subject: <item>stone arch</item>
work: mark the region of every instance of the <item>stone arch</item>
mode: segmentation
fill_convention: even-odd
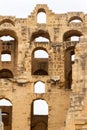
[[[35,75],[48,75],[48,58],[35,58],[34,56],[34,52],[38,50],[43,50],[48,54],[45,48],[37,47],[39,48],[35,48],[32,53],[32,63],[31,61],[32,65],[32,74]]]
[[[6,98],[1,98],[0,101],[0,108],[1,112],[0,110],[0,115],[2,119],[2,121],[4,125],[2,126],[4,126],[4,130],[9,130],[7,129],[11,130],[12,128],[12,104],[10,100]]]
[[[37,12],[37,13],[41,12],[45,12],[46,14],[46,10],[43,8],[39,8]]]
[[[46,12],[44,8],[39,8],[37,12],[37,23],[42,23],[46,24]]]
[[[42,130],[47,130],[47,127],[48,127],[48,113],[47,114],[33,114],[34,102],[41,101],[44,102],[46,106],[47,105],[47,111],[48,111],[48,105],[47,102],[44,100],[43,99],[36,99],[32,102],[31,111],[32,113],[31,113],[31,130],[38,130],[40,127]],[[37,107],[40,108],[40,111],[42,109],[41,107]],[[41,106],[46,107],[42,105]],[[44,109],[44,108],[43,109]]]
[[[83,22],[82,18],[78,16],[73,16],[69,19],[68,23],[72,22],[74,20],[80,20],[78,21]]]
[[[8,36],[8,35],[12,37],[17,41],[18,41],[17,33],[13,30],[9,29],[4,29],[0,30],[0,37],[4,36]]]
[[[0,69],[0,78],[13,78],[14,77],[12,72],[10,70],[6,69],[2,69],[1,71]]]
[[[39,30],[37,31],[32,33],[30,40],[30,42],[34,41],[34,39],[40,36],[41,36],[48,39],[50,42],[50,36],[48,32],[49,31]]]
[[[4,62],[0,62],[1,66],[2,66],[1,69],[5,69],[4,68],[8,70],[10,69],[12,72],[12,74],[13,72],[15,76],[16,72],[16,68],[17,70],[16,64],[17,66],[18,52],[18,39],[17,34],[14,30],[8,29],[3,29],[1,30],[0,31],[0,37],[7,36],[9,36],[13,38],[15,40],[9,40],[11,39],[4,41],[5,40],[0,40],[0,46],[1,50],[0,51],[0,55],[2,52],[9,51],[10,51],[11,57],[11,62],[8,63]],[[14,76],[9,76],[12,77]]]
[[[5,18],[7,19],[2,19],[4,20],[0,21],[0,25],[1,25],[5,23],[9,23],[13,26],[15,26],[14,20],[13,22],[11,19]]]
[[[81,32],[82,31],[74,30],[69,30],[65,32],[63,36],[63,41],[70,41],[70,37],[73,36],[79,36],[79,37],[83,35]]]

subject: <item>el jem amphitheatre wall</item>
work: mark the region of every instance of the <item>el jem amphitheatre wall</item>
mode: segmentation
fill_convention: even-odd
[[[44,5],[38,4],[34,9],[32,13],[26,18],[17,18],[13,16],[0,16],[0,107],[1,111],[0,118],[0,128],[4,130],[24,130],[22,129],[29,130],[87,130],[87,15],[82,12],[70,12],[63,14],[56,14],[49,10],[48,6],[44,4]],[[46,22],[39,23],[38,21],[40,12],[46,16]],[[3,40],[2,37],[5,36],[10,36],[13,40]],[[41,37],[44,38],[44,42],[42,39],[36,40]],[[39,51],[39,57],[36,55]],[[46,54],[43,58],[43,53]]]

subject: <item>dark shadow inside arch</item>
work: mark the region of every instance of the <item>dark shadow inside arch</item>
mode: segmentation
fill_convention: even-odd
[[[11,71],[6,69],[2,69],[1,71],[0,69],[0,78],[13,78],[13,73]]]
[[[11,54],[11,51],[7,50],[4,50],[0,53],[3,54]]]
[[[8,36],[8,35],[14,38],[16,42],[17,40],[18,42],[18,38],[17,35],[15,31],[10,29],[4,29],[0,30],[0,37],[4,36]]]
[[[12,106],[0,106],[1,112],[2,110],[1,116],[2,114],[2,121],[4,126],[4,130],[11,130],[12,128]]]
[[[47,130],[47,125],[48,119],[47,118],[49,117],[45,116],[34,116],[32,122],[31,126],[31,130]]]
[[[40,69],[36,71],[35,70],[34,75],[48,75],[48,73],[44,70],[42,69]]]
[[[39,8],[37,12],[37,13],[42,12],[46,13],[45,9],[43,8]]]
[[[72,83],[72,66],[74,63],[75,62],[71,60],[73,59],[71,59],[73,54],[75,54],[74,50],[75,52],[74,48],[75,49],[74,47],[72,47],[68,48],[65,52],[65,89],[71,89]]]

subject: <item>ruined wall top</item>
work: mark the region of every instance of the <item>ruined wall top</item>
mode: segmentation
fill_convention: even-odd
[[[45,12],[47,17],[47,23],[49,20],[49,23],[52,23],[52,21],[59,21],[60,19],[64,19],[65,21],[70,22],[72,20],[77,18],[78,19],[82,21],[83,22],[85,22],[87,18],[87,15],[82,12],[69,12],[61,14],[56,14],[50,10],[46,4],[37,4],[33,11],[34,12],[30,12],[32,13],[27,17],[29,18],[17,18],[14,16],[4,16],[0,15],[0,26],[4,21],[8,21],[11,22],[14,26],[16,22],[20,21],[24,23],[24,21],[26,21],[28,19],[30,21],[34,20],[34,25],[36,21],[36,17],[39,12]],[[56,22],[53,22],[54,25]]]

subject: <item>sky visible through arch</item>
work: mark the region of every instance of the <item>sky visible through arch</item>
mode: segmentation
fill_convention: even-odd
[[[64,13],[76,11],[87,13],[87,0],[81,1],[83,0],[0,0],[0,15],[5,15],[3,16],[8,15],[15,16],[21,18],[21,17],[23,18],[27,18],[34,9],[34,8],[36,5],[37,4],[47,4],[50,10],[51,9],[53,12],[58,13]]]

